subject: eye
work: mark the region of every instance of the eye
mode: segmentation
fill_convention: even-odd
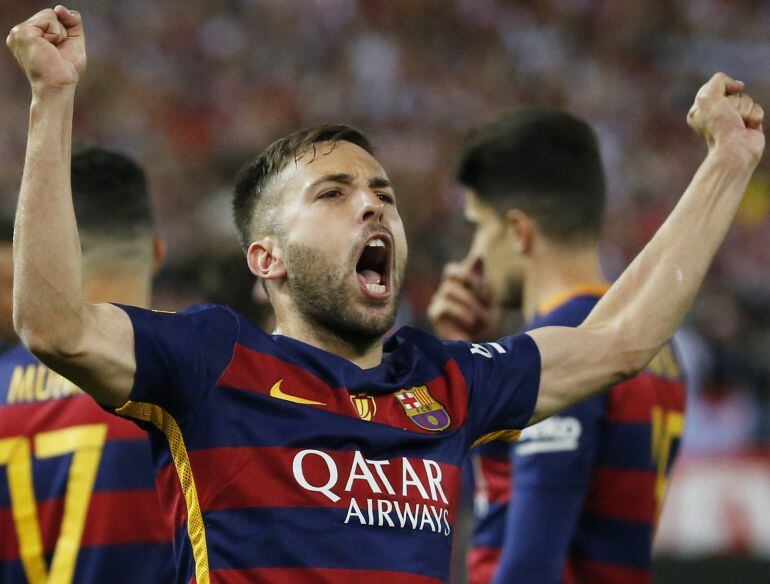
[[[382,201],[389,204],[395,204],[394,197],[388,193],[380,192],[382,193],[377,193],[377,197]]]
[[[338,189],[331,189],[324,191],[320,194],[318,198],[327,199],[334,199],[338,198],[342,196],[342,191]]]

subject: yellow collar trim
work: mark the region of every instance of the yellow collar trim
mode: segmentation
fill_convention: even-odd
[[[611,284],[583,284],[572,289],[556,295],[541,303],[537,310],[537,314],[542,315],[549,313],[560,306],[577,297],[584,296],[602,296],[611,286]]]

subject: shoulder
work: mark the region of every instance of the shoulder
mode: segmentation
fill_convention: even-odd
[[[491,357],[497,354],[504,354],[508,351],[500,344],[502,340],[498,342],[474,343],[456,340],[444,340],[422,330],[407,326],[402,326],[388,341],[384,349],[389,352],[408,352],[413,358],[426,360],[438,365],[444,365],[449,361],[455,361],[463,368],[471,365],[475,357]]]
[[[444,340],[422,330],[408,326],[403,326],[391,336],[385,350],[411,345],[429,357],[449,358],[468,357],[474,354],[474,347],[477,352],[484,347],[495,343],[474,343],[456,340]]]
[[[577,327],[583,322],[597,304],[600,298],[597,296],[580,296],[574,298],[548,313],[537,317],[535,319],[527,329],[528,330],[550,326],[554,326]]]
[[[228,307],[215,304],[203,304],[192,306],[181,312],[176,312],[146,309],[127,305],[115,304],[127,313],[135,328],[167,328],[181,332],[197,330],[201,332],[214,332],[218,330],[235,330],[239,329],[244,318]]]
[[[392,336],[387,339],[385,346],[385,351],[390,353],[407,350],[412,352],[421,354],[431,360],[439,359],[446,360],[450,355],[447,346],[447,342],[443,341],[431,334],[419,329],[409,326],[401,326]]]
[[[188,308],[184,311],[179,313],[179,317],[186,320],[193,326],[199,329],[203,332],[208,332],[212,333],[220,331],[226,331],[237,336],[239,330],[243,327],[253,326],[246,318],[227,306],[215,304],[200,304]]]

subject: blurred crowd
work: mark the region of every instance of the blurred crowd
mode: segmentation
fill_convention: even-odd
[[[74,137],[132,153],[148,169],[160,232],[170,247],[169,261],[159,280],[158,308],[174,309],[205,299],[251,308],[255,319],[267,318],[242,260],[230,219],[229,193],[236,170],[272,140],[295,129],[327,121],[343,121],[370,134],[397,190],[410,241],[410,264],[400,319],[424,327],[424,311],[446,261],[464,256],[471,236],[462,219],[462,192],[452,181],[454,160],[468,130],[505,111],[528,103],[563,107],[591,122],[599,137],[608,174],[609,200],[603,258],[608,276],[615,277],[653,234],[687,184],[706,149],[686,125],[685,117],[697,88],[718,69],[745,81],[756,100],[770,108],[770,3],[754,0],[528,0],[129,0],[75,0],[70,6],[83,12],[88,40],[88,71],[79,88]],[[770,161],[765,161],[754,179],[731,234],[680,337],[693,389],[685,447],[702,451],[744,449],[770,440]],[[12,215],[22,167],[29,91],[7,51],[0,59],[0,212]],[[4,0],[0,23],[5,29],[47,4],[28,0]]]

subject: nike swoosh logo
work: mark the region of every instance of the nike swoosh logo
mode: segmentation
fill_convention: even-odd
[[[276,398],[295,403],[307,405],[317,405],[324,406],[328,404],[291,395],[283,392],[280,387],[283,380],[281,379],[272,386],[269,393],[270,397]]]

